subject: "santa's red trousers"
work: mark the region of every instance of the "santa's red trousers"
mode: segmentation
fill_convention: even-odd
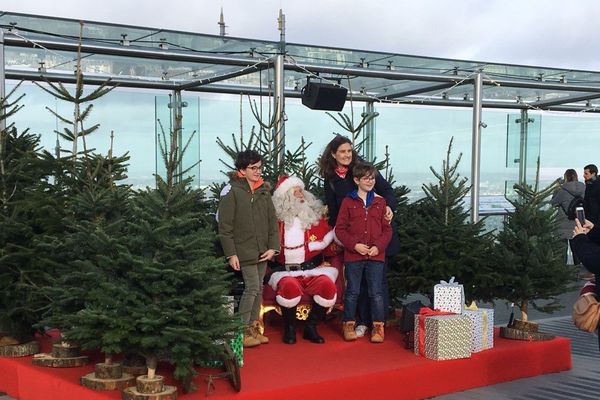
[[[311,296],[317,304],[326,307],[330,307],[334,305],[336,300],[336,285],[327,275],[320,275],[319,276],[301,277],[284,277],[278,282],[277,289],[277,296],[279,297],[276,302],[285,307],[293,307],[299,303],[301,296],[305,294]]]

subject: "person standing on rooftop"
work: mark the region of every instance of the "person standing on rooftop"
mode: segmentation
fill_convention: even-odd
[[[597,165],[592,164],[584,166],[584,172],[583,176],[586,183],[586,187],[584,201],[584,208],[586,216],[586,219],[595,224],[599,223],[600,213],[600,182],[597,177],[598,171]]]

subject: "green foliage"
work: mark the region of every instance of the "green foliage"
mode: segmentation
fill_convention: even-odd
[[[514,211],[508,214],[504,222],[504,228],[497,236],[498,244],[493,256],[496,267],[503,280],[499,296],[517,304],[523,313],[523,318],[527,320],[527,306],[529,301],[537,311],[550,312],[561,307],[557,296],[571,289],[575,274],[565,264],[561,240],[555,230],[557,209],[548,206],[547,201],[555,189],[555,183],[539,191],[537,180],[534,188],[526,184],[516,184],[514,188],[517,194],[516,199],[508,199],[514,207]]]
[[[167,167],[167,179],[156,176],[156,188],[139,192],[135,198],[134,217],[129,238],[134,255],[132,268],[128,276],[132,283],[131,297],[136,299],[130,305],[128,312],[136,324],[130,336],[131,348],[146,357],[150,365],[163,353],[175,364],[175,377],[183,382],[186,391],[194,390],[191,381],[195,373],[193,366],[196,360],[214,359],[223,351],[218,341],[225,338],[232,338],[239,324],[225,310],[226,295],[229,289],[228,275],[225,271],[223,258],[215,256],[214,247],[216,236],[212,224],[198,208],[197,204],[203,203],[204,192],[190,189],[190,179],[174,184],[175,164]],[[181,159],[182,151],[176,154],[166,155],[166,159]],[[162,152],[177,152],[174,145],[167,150],[161,147]]]
[[[83,29],[83,22],[80,22],[80,32],[75,71],[76,79],[76,83],[72,92],[67,89],[61,82],[53,83],[44,77],[45,85],[35,82],[37,86],[54,97],[67,102],[73,104],[74,110],[72,118],[60,115],[48,107],[45,108],[67,126],[63,128],[63,131],[54,131],[65,140],[72,142],[71,156],[74,158],[78,155],[78,142],[80,138],[84,141],[84,152],[85,150],[85,137],[95,131],[99,128],[99,123],[85,129],[84,122],[89,116],[93,108],[92,104],[84,105],[98,99],[113,90],[116,86],[111,83],[110,79],[100,85],[89,94],[84,95],[84,91],[83,74],[81,68],[81,41]]]
[[[456,171],[461,158],[461,154],[453,163],[450,158],[452,145],[452,139],[440,174],[431,166],[431,171],[437,179],[437,183],[422,186],[427,197],[410,205],[403,201],[397,214],[398,230],[402,245],[402,250],[396,259],[401,268],[391,269],[390,286],[394,299],[413,293],[422,293],[432,298],[433,286],[441,280],[447,280],[453,276],[465,286],[465,294],[468,300],[492,300],[494,296],[494,289],[498,280],[498,274],[494,271],[488,257],[493,244],[491,234],[484,234],[483,220],[474,223],[468,222],[469,214],[464,208],[464,197],[469,191],[466,178],[461,178]]]
[[[22,342],[30,340],[44,308],[48,302],[41,294],[39,288],[47,284],[49,277],[46,271],[39,265],[33,243],[39,237],[57,229],[55,215],[48,209],[54,198],[48,190],[47,172],[52,168],[40,151],[40,137],[25,131],[19,133],[14,124],[9,124],[6,128],[0,131],[0,308],[0,337],[3,333]],[[6,97],[0,100],[0,121],[19,111],[23,107],[17,104],[22,97],[11,100],[19,86],[18,84]]]

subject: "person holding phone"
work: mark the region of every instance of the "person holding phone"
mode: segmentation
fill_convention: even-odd
[[[578,217],[575,221],[575,227],[573,231],[574,236],[571,243],[572,243],[573,250],[577,255],[587,270],[595,275],[595,282],[599,282],[600,268],[600,229],[592,222],[586,219],[585,218],[583,226],[580,222]],[[600,285],[596,285],[595,294],[600,298]],[[599,337],[599,349],[600,347],[600,335]]]

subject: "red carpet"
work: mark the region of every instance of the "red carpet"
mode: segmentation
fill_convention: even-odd
[[[401,345],[402,336],[393,328],[386,329],[386,341],[380,345],[369,344],[367,337],[352,343],[345,343],[339,333],[339,322],[333,321],[319,328],[328,343],[317,345],[301,340],[301,329],[297,345],[286,345],[280,342],[281,333],[276,315],[273,326],[268,324],[266,332],[272,343],[245,351],[245,364],[242,370],[242,391],[236,394],[225,379],[215,380],[216,389],[208,398],[217,399],[295,400],[342,399],[418,399],[521,378],[571,369],[570,341],[564,337],[542,342],[528,342],[508,340],[495,337],[495,349],[475,354],[469,359],[442,361],[434,361],[416,356]],[[93,370],[93,365],[68,369],[43,368],[30,365],[31,357],[19,358],[0,358],[0,390],[21,400],[78,400],[121,399],[118,392],[95,392],[79,385],[79,377]],[[191,394],[180,394],[179,399],[188,400],[207,398],[205,378],[199,375],[196,379],[198,391]],[[168,373],[168,368],[159,367],[159,373]],[[91,360],[98,363],[101,359],[96,356]],[[199,370],[204,373],[211,371]]]

